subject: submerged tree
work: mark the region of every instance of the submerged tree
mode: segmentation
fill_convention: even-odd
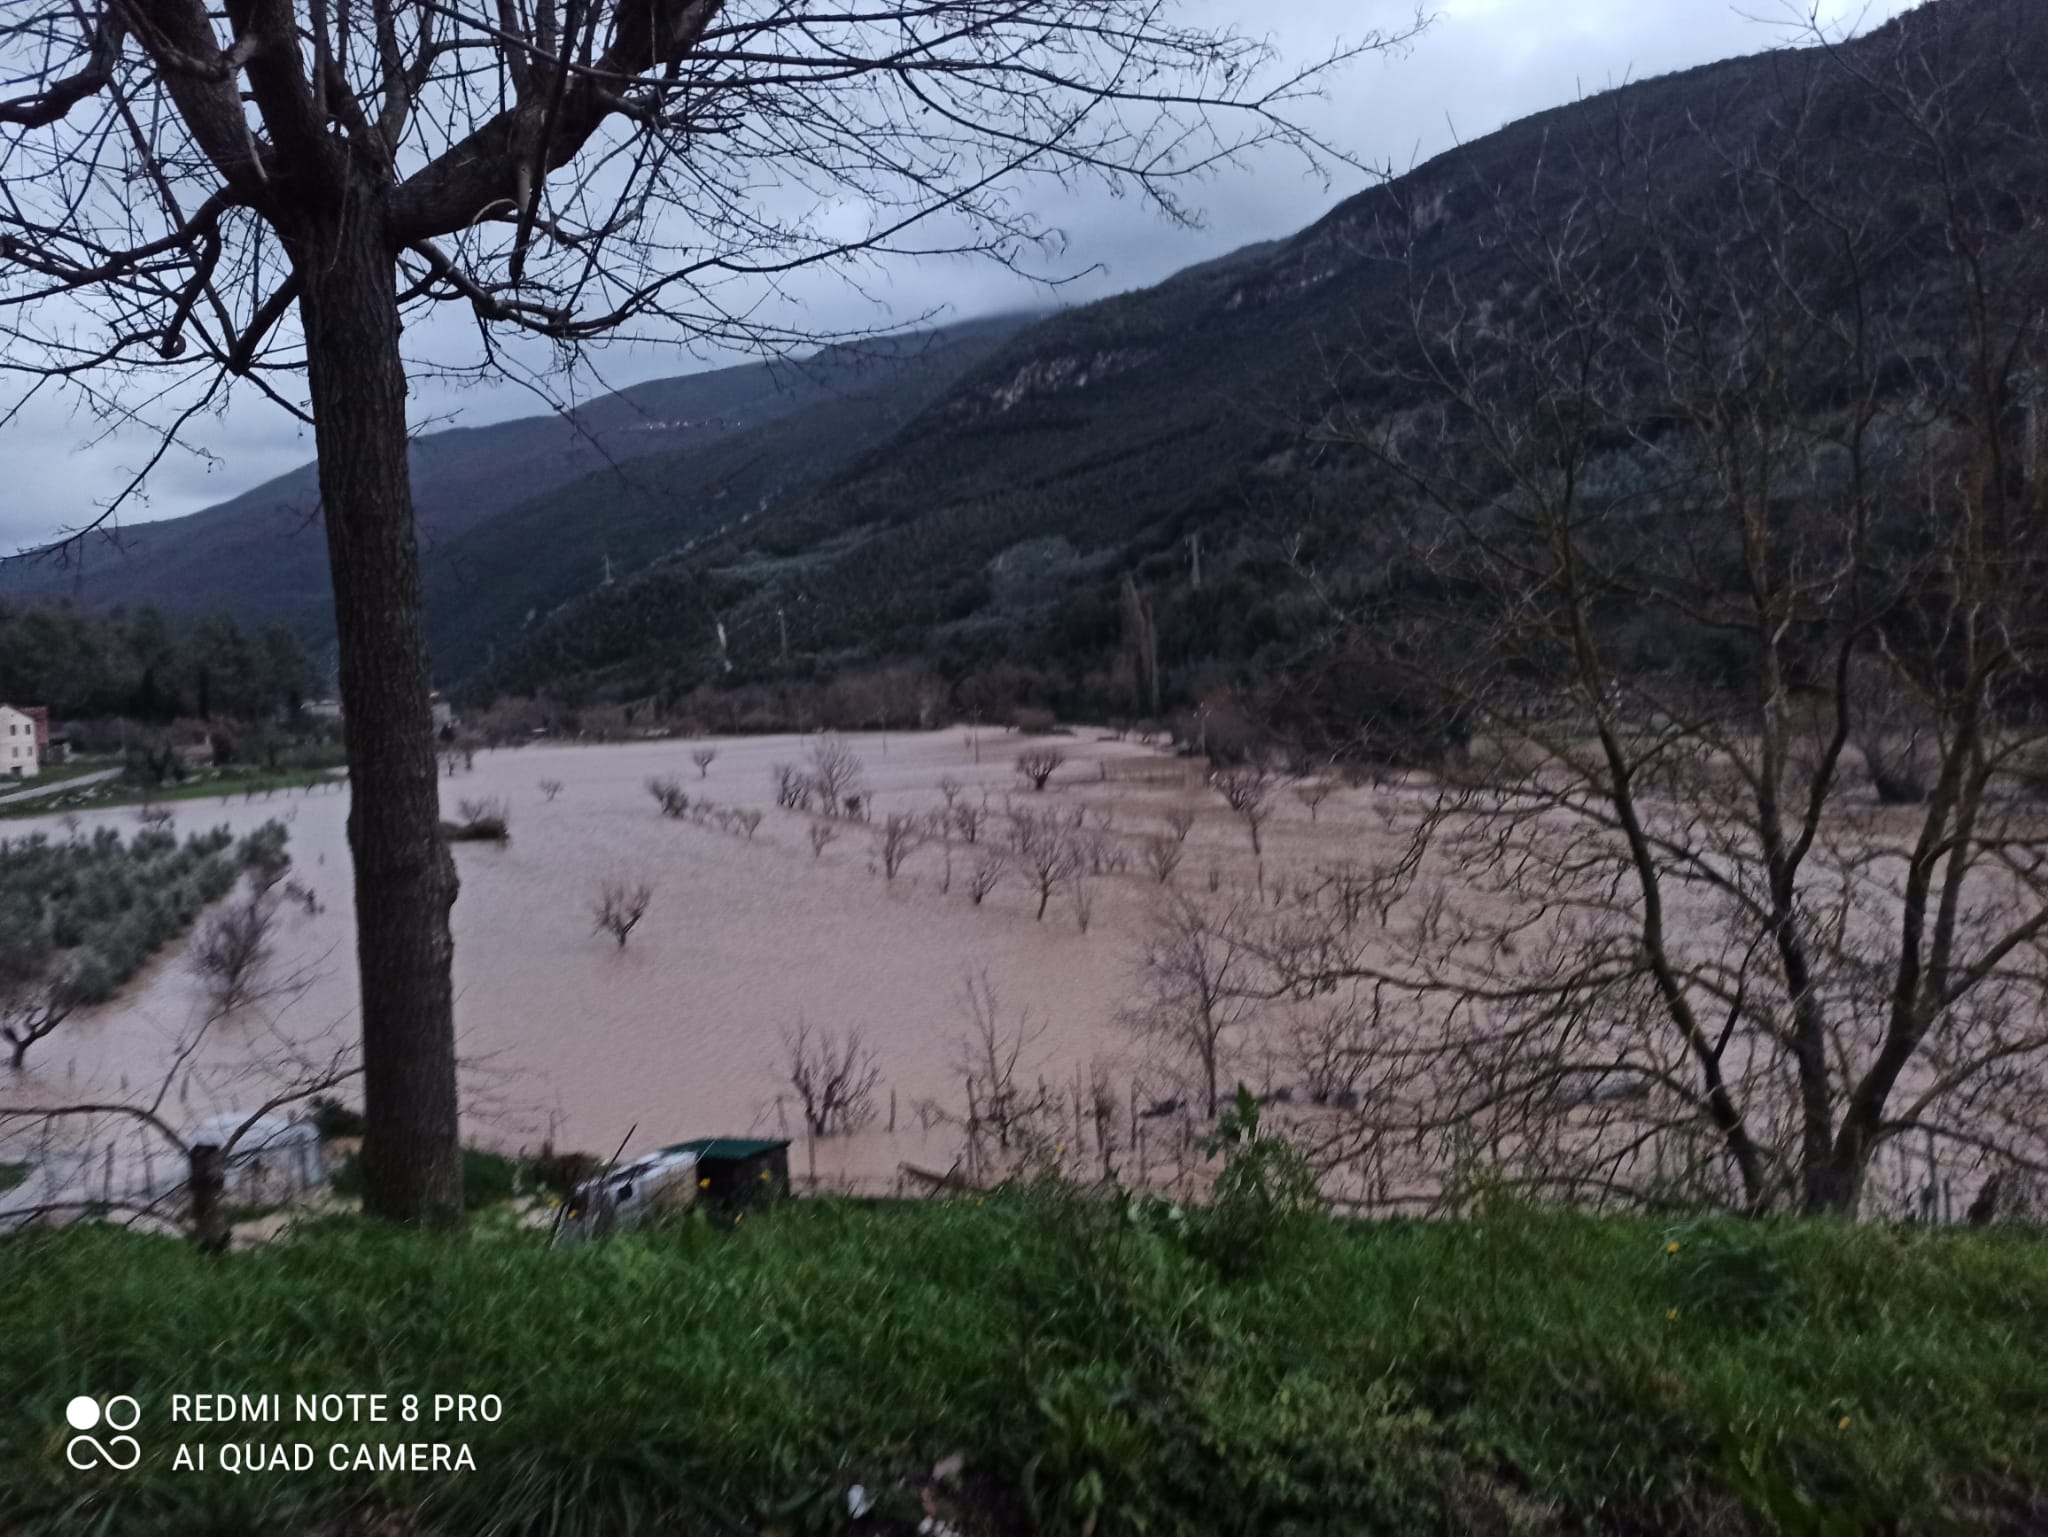
[[[195,417],[252,388],[313,427],[348,737],[365,1083],[365,1208],[386,1217],[454,1223],[461,1219],[449,919],[457,876],[439,832],[434,742],[407,453],[405,326],[441,300],[463,306],[481,333],[468,374],[499,366],[503,338],[533,337],[561,352],[623,329],[718,345],[784,347],[802,338],[761,320],[761,299],[800,267],[896,256],[977,253],[1020,266],[1048,240],[1015,195],[1020,177],[1101,178],[1184,218],[1185,181],[1263,143],[1320,153],[1288,114],[1331,60],[1275,77],[1269,48],[1250,38],[1174,24],[1155,0],[886,0],[865,7],[787,0],[540,0],[530,5],[328,0],[24,0],[0,17],[0,68],[14,93],[0,101],[0,293],[6,366],[32,390],[62,380],[103,414],[164,429],[131,491]],[[91,526],[111,531],[118,501]]]

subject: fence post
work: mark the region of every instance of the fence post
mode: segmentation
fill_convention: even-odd
[[[213,1144],[200,1144],[189,1149],[189,1183],[191,1195],[191,1216],[196,1240],[203,1253],[218,1253],[226,1250],[229,1240],[229,1227],[222,1199],[225,1191],[225,1154],[222,1148]]]

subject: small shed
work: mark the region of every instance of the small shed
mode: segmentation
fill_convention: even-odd
[[[693,1155],[697,1162],[700,1202],[731,1212],[789,1197],[788,1140],[712,1137],[691,1140],[662,1149],[662,1153]]]

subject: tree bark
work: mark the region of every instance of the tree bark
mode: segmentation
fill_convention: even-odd
[[[1806,1164],[1802,1171],[1801,1209],[1804,1215],[1854,1217],[1859,1206],[1864,1169],[1860,1155],[1834,1157]]]
[[[416,537],[408,471],[405,391],[393,256],[387,240],[386,191],[358,172],[338,208],[309,216],[289,244],[299,274],[325,531],[330,556],[351,791],[348,837],[353,862],[365,1093],[364,1210],[394,1220],[455,1226],[462,1215],[452,997],[450,912],[458,886],[453,863],[439,833],[438,790]]]

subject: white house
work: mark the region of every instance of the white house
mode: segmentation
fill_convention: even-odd
[[[0,703],[0,779],[27,779],[39,776],[41,758],[38,723],[34,716],[17,708]]]

